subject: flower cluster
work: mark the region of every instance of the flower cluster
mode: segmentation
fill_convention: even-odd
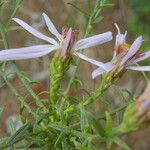
[[[110,71],[117,67],[120,67],[124,69],[128,69],[140,71],[150,71],[150,66],[135,66],[136,64],[137,63],[141,61],[150,57],[150,52],[141,53],[139,49],[143,41],[142,36],[140,36],[134,41],[132,45],[129,45],[126,41],[127,31],[123,34],[121,33],[119,28],[117,24],[115,24],[115,25],[117,29],[118,33],[116,36],[116,38],[113,57],[111,61],[106,63],[103,63],[90,58],[78,52],[78,50],[85,49],[107,42],[112,40],[112,33],[108,32],[83,39],[77,41],[78,35],[78,31],[74,30],[71,29],[73,28],[63,28],[62,30],[62,34],[60,34],[52,22],[49,18],[45,13],[42,13],[49,31],[56,37],[52,38],[47,36],[36,30],[23,21],[17,18],[12,19],[30,33],[38,38],[43,40],[49,43],[50,44],[37,45],[29,47],[20,48],[14,49],[1,50],[0,53],[0,60],[18,60],[35,58],[40,57],[46,55],[55,50],[59,51],[58,52],[58,55],[62,57],[66,57],[71,55],[75,55],[99,67],[91,73],[93,78]]]
[[[51,52],[55,50],[58,50],[60,55],[66,57],[69,53],[69,55],[74,54],[79,56],[80,57],[77,52],[79,50],[89,48],[97,45],[102,44],[111,40],[112,40],[112,33],[110,32],[108,32],[90,37],[77,41],[78,33],[77,31],[73,31],[72,28],[63,28],[62,30],[62,34],[60,34],[52,22],[49,18],[44,12],[43,15],[44,18],[49,31],[56,37],[54,38],[52,38],[47,36],[36,30],[29,25],[23,21],[17,18],[13,18],[13,20],[21,26],[30,33],[36,37],[45,41],[49,43],[49,44],[38,45],[34,46],[21,48],[13,49],[9,49],[0,51],[0,60],[18,60],[35,58],[40,57],[46,55]],[[99,62],[99,65],[104,69],[105,69],[104,65],[105,64],[101,63],[101,66]]]

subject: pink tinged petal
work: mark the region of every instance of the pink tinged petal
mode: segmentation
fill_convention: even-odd
[[[150,50],[149,52],[143,53],[142,56],[136,59],[131,63],[134,64],[141,61],[146,59],[150,57]]]
[[[57,48],[58,47],[51,45],[53,46],[49,45],[38,45],[36,46],[26,47],[22,48],[12,49],[4,50],[0,51],[0,58],[1,62],[3,60],[18,60],[27,59],[40,57],[45,55],[51,52]]]
[[[139,71],[150,71],[150,66],[129,66],[125,68],[127,69]]]
[[[112,32],[108,32],[101,34],[97,35],[87,38],[79,40],[76,44],[75,44],[73,49],[76,50],[78,50],[88,48],[99,45],[100,44],[102,44],[111,40],[112,40]]]
[[[66,37],[63,44],[62,51],[62,55],[64,56],[65,55],[69,45],[71,38],[72,32],[72,28],[70,28],[67,33]]]
[[[76,53],[74,54],[80,57],[80,58],[89,62],[104,69],[105,70],[107,70],[107,67],[105,67],[104,63],[97,61],[86,56],[80,53]]]
[[[104,70],[104,69],[100,67],[96,69],[96,70],[92,72],[92,77],[93,79],[100,75],[108,72],[112,70],[117,66],[115,65],[110,62],[109,62],[104,64],[105,68],[107,68],[107,70]]]
[[[62,36],[58,31],[48,16],[44,13],[43,14],[44,18],[47,26],[50,32],[54,35],[61,41],[63,37]]]
[[[99,67],[100,68],[98,68],[92,72],[92,77],[93,79],[99,76],[100,75],[104,74],[105,72],[106,74],[106,71]]]
[[[17,18],[13,18],[13,20],[21,26],[30,33],[39,38],[40,39],[41,39],[48,42],[57,46],[58,44],[55,40],[47,36],[46,36],[33,28],[29,25],[23,21]]]
[[[141,35],[140,37],[139,37],[134,41],[129,50],[125,56],[122,60],[121,64],[122,63],[123,64],[130,58],[134,55],[136,54],[136,53],[139,49],[141,45],[143,40]]]

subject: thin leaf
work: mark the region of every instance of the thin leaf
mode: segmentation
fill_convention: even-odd
[[[4,148],[8,146],[10,146],[21,140],[22,140],[22,139],[27,132],[28,129],[30,125],[31,124],[28,123],[24,124],[18,131],[17,129],[17,133],[16,131],[13,135],[6,139],[7,140],[3,142],[0,146],[0,148]]]
[[[75,4],[71,3],[67,3],[67,4],[72,6],[76,9],[82,13],[87,17],[88,17],[88,14],[84,11],[82,11],[84,10]]]
[[[88,117],[85,112],[83,105],[80,105],[80,114],[81,118],[80,116],[81,120],[80,118],[81,131],[84,131],[85,127],[87,127],[89,123],[87,122],[89,122],[87,117]]]
[[[111,132],[113,127],[112,126],[112,119],[110,113],[106,112],[106,128],[105,129],[107,133],[110,133]]]
[[[100,123],[100,121],[91,114],[92,113],[87,112],[88,117],[90,120],[90,124],[92,124],[95,129],[102,138],[105,134],[105,131],[103,127]]]
[[[122,140],[119,138],[117,137],[112,140],[112,141],[118,145],[125,150],[131,150],[129,146]]]
[[[56,146],[60,144],[62,140],[65,136],[65,134],[64,133],[60,133],[60,134],[57,139],[54,145],[54,148],[58,147]]]
[[[9,48],[7,35],[6,34],[3,24],[2,24],[0,20],[0,32],[3,40],[4,46],[5,48]]]
[[[3,111],[3,107],[0,106],[0,115],[1,115]]]

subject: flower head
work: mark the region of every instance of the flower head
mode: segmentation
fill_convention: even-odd
[[[59,55],[63,57],[65,57],[68,55],[74,54],[79,56],[77,52],[76,54],[76,51],[83,49],[89,48],[112,40],[112,33],[110,32],[108,32],[90,37],[77,41],[78,36],[78,32],[73,30],[71,29],[73,28],[63,28],[62,30],[62,34],[60,34],[52,22],[49,18],[44,12],[43,15],[44,18],[49,31],[55,36],[55,38],[51,38],[36,30],[29,25],[23,21],[17,18],[13,18],[13,20],[21,26],[30,33],[36,37],[45,41],[49,43],[48,44],[38,45],[29,47],[14,49],[9,49],[0,51],[0,60],[18,60],[34,58],[40,57],[45,55],[55,50],[59,51]]]
[[[117,29],[118,33],[116,36],[115,46],[114,49],[114,53],[113,57],[111,61],[105,64],[107,66],[108,66],[107,70],[104,70],[99,64],[95,62],[93,63],[93,59],[90,60],[85,58],[85,60],[86,60],[92,63],[99,67],[95,70],[93,71],[92,76],[94,78],[102,74],[112,70],[115,68],[119,68],[120,72],[121,71],[128,69],[140,71],[150,71],[150,66],[135,66],[135,64],[141,61],[150,57],[150,52],[141,53],[140,51],[140,47],[143,41],[143,40],[142,36],[140,36],[134,41],[132,45],[129,45],[126,41],[127,31],[123,34],[121,33],[119,28],[117,24],[115,24],[115,25]]]

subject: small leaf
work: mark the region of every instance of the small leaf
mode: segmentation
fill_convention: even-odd
[[[87,117],[88,117],[85,112],[84,107],[83,105],[80,105],[80,114],[81,118],[80,122],[81,126],[81,131],[82,131],[87,127],[89,123],[87,122],[89,122]]]
[[[6,34],[5,29],[2,23],[1,22],[0,20],[0,31],[4,45],[5,49],[9,47],[8,43],[8,39]]]
[[[90,124],[92,124],[95,129],[102,138],[105,134],[105,131],[99,120],[92,115],[91,113],[87,112],[86,112],[89,119],[90,120]]]
[[[0,106],[0,115],[1,115],[3,111],[3,107]]]
[[[62,131],[62,134],[61,132],[57,139],[54,145],[54,148],[56,148],[58,144],[60,144],[62,140],[65,136],[65,135]]]
[[[76,9],[82,13],[87,17],[88,17],[88,14],[84,11],[82,11],[84,10],[75,4],[71,3],[67,3],[67,4],[72,6]]]
[[[105,129],[107,133],[110,133],[112,130],[112,120],[111,116],[107,111],[106,114],[106,128]]]
[[[3,142],[0,146],[0,148],[4,148],[5,147],[10,146],[23,139],[24,135],[26,134],[28,129],[30,126],[30,125],[31,124],[27,123],[25,124],[19,129],[11,136],[4,141]]]
[[[125,150],[131,150],[129,146],[122,140],[120,138],[116,137],[115,139],[114,137],[112,141],[118,145]]]

